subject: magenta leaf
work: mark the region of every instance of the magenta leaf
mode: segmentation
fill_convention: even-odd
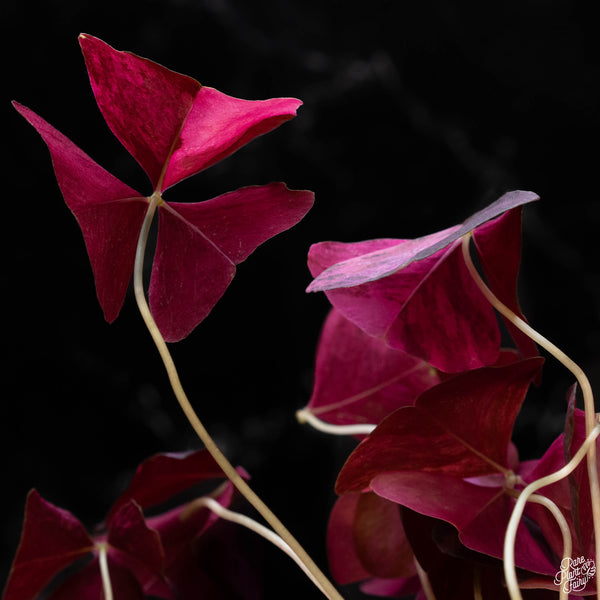
[[[58,131],[26,107],[13,102],[17,111],[37,130],[48,146],[58,183],[66,203],[76,218],[82,230],[95,279],[97,295],[107,321],[111,322],[115,320],[121,308],[133,270],[137,240],[149,201],[107,172]]]
[[[439,382],[439,377],[435,369],[420,359],[389,347],[381,340],[368,335],[333,308],[327,318],[323,327],[317,351],[314,388],[307,409],[324,421],[335,424],[377,423],[394,410],[402,406],[411,405],[420,393]]]
[[[3,595],[3,600],[31,600],[37,596],[55,575],[80,558],[93,551],[94,543],[81,523],[70,513],[53,505],[42,498],[37,491],[31,490],[27,497],[23,530],[20,542]]]
[[[96,100],[110,128],[146,171],[152,182],[155,194],[223,159],[247,143],[295,116],[301,101],[291,98],[250,101],[233,98],[134,54],[117,51],[97,38],[82,34],[80,41]],[[188,335],[206,316],[224,293],[235,273],[235,267],[265,241],[296,224],[310,209],[315,198],[311,191],[291,191],[281,183],[243,188],[202,203],[169,205],[159,198],[159,244],[150,284],[150,303],[160,330],[167,341],[177,341]],[[50,150],[58,182],[66,202],[81,226],[93,270],[98,298],[106,319],[111,323],[120,312],[133,269],[138,238],[150,200],[124,184],[104,170],[65,137],[29,109],[14,102],[15,107],[41,135]]]
[[[212,88],[205,87],[193,79],[170,70],[154,62],[131,53],[118,51],[97,38],[83,33],[79,39],[97,103],[107,123],[115,135],[146,171],[155,190],[161,191],[223,159],[256,137],[265,133],[294,117],[301,102],[293,98],[279,98],[261,101],[242,100],[228,96]]]
[[[498,227],[503,233],[509,227],[512,240],[520,231],[520,220],[496,218],[508,209],[520,212],[520,205],[538,199],[531,192],[511,192],[458,226],[414,240],[383,239],[349,244],[329,242],[313,245],[309,253],[309,267],[315,279],[307,291],[325,291],[332,304],[346,317],[370,335],[384,338],[388,345],[419,357],[442,371],[455,372],[493,364],[498,358],[500,335],[494,311],[467,270],[460,247],[460,237],[474,230],[494,218],[481,237],[480,247],[490,254],[487,265],[498,265],[499,241],[492,248],[489,242]],[[502,266],[503,272],[495,275],[494,285],[515,304],[519,248],[510,250],[510,273]],[[525,356],[533,354],[529,343]]]
[[[326,292],[331,303],[346,317],[371,336],[383,338],[388,345],[423,359],[442,371],[453,372],[474,368],[494,363],[498,357],[500,338],[495,314],[493,309],[469,274],[461,254],[460,241],[410,265],[396,274],[354,287],[335,289]],[[312,246],[309,255],[309,267],[314,275],[328,265],[351,256],[359,256],[367,249],[381,247],[401,247],[411,241],[399,240],[376,240],[354,244],[328,244]]]
[[[486,367],[457,375],[422,393],[413,406],[402,407],[389,415],[378,426],[353,452],[341,470],[336,485],[337,493],[365,490],[376,476],[386,472],[403,471],[418,471],[437,472],[462,478],[493,473],[508,467],[510,442],[514,423],[530,383],[537,375],[543,363],[542,358],[532,358],[500,367]]]
[[[508,211],[494,220],[483,224],[473,231],[473,239],[489,287],[498,298],[504,304],[523,320],[527,321],[520,308],[517,291],[517,281],[521,257],[522,209]],[[527,357],[535,356],[539,354],[536,346],[532,339],[503,317],[505,323],[522,356]]]
[[[196,324],[203,320],[223,294],[233,278],[236,266],[266,240],[296,224],[312,206],[313,196],[311,192],[289,190],[282,182],[268,185],[243,188],[204,202],[191,204],[170,203],[160,207],[159,233],[149,293],[151,311],[166,341],[175,341],[184,338]]]

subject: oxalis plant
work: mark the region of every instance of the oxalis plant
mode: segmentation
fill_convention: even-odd
[[[330,434],[355,437],[356,445],[334,483],[339,497],[332,509],[326,537],[330,573],[339,586],[359,582],[364,594],[434,600],[550,598],[600,594],[594,573],[600,557],[600,497],[596,456],[599,431],[589,379],[571,359],[528,325],[517,299],[522,209],[539,198],[531,192],[513,190],[456,226],[415,239],[379,239],[353,243],[324,242],[311,246],[307,262],[314,279],[307,291],[325,293],[332,304],[317,349],[313,394],[297,419]],[[298,223],[313,205],[312,192],[290,190],[282,183],[247,187],[198,203],[171,203],[162,196],[170,187],[224,159],[245,144],[294,117],[301,101],[291,98],[251,101],[234,98],[134,54],[118,51],[91,35],[79,36],[95,99],[110,129],[148,174],[153,191],[146,197],[115,178],[32,110],[14,102],[15,109],[35,128],[49,148],[59,186],[82,230],[104,316],[111,323],[118,316],[132,277],[137,306],[164,363],[176,399],[204,447],[189,453],[156,454],[143,462],[93,534],[76,517],[45,500],[35,489],[27,496],[22,534],[2,599],[31,600],[43,594],[53,600],[112,598],[131,600],[150,596],[172,600],[254,598],[258,595],[234,566],[226,589],[211,575],[208,558],[239,566],[235,541],[225,522],[248,528],[286,552],[327,598],[340,600],[340,592],[249,485],[246,470],[232,465],[213,441],[187,398],[167,345],[189,336],[223,295],[239,265],[262,243]],[[538,460],[520,461],[511,437],[515,421],[531,385],[540,385],[543,363],[539,347],[571,371],[576,381],[566,393],[565,430]],[[195,484],[214,481],[212,492],[161,511],[160,506]],[[147,292],[142,278],[149,228],[157,215],[158,234]],[[263,524],[230,508],[235,495],[245,497],[263,519]],[[502,348],[498,312],[514,344]]]

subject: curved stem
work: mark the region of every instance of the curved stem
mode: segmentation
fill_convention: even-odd
[[[436,600],[436,597],[426,572],[414,556],[413,560],[422,589],[423,593],[425,596],[426,600]]]
[[[231,482],[273,529],[289,546],[318,582],[323,593],[331,600],[343,600],[341,596],[299,543],[238,473],[218,447],[196,414],[181,384],[177,370],[167,346],[150,312],[143,288],[142,267],[149,230],[155,211],[162,200],[159,193],[155,192],[150,198],[150,204],[143,223],[138,242],[135,260],[134,275],[134,291],[137,304],[143,319],[154,341],[167,372],[172,389],[185,415],[199,438]]]
[[[572,539],[569,526],[564,516],[556,504],[548,498],[542,495],[534,494],[529,496],[528,501],[540,504],[546,507],[551,512],[560,528],[563,541],[563,559],[561,562],[561,567],[566,559],[570,558],[572,553]],[[561,585],[559,595],[559,600],[568,600],[568,594],[563,585],[562,587]],[[567,565],[566,571],[567,577],[569,571],[568,566]]]
[[[317,430],[334,435],[369,435],[377,426],[373,424],[334,425],[323,421],[317,417],[310,411],[306,409],[301,409],[296,412],[296,417],[299,423],[303,424],[307,423]]]
[[[472,262],[469,251],[469,245],[471,234],[462,237],[462,250],[466,265],[471,275],[486,298],[498,312],[563,364],[576,378],[582,392],[585,411],[586,435],[589,436],[597,422],[591,385],[587,377],[581,368],[560,349],[536,331],[528,324],[500,301],[491,291],[483,281]],[[595,545],[595,556],[596,564],[600,564],[600,485],[597,468],[596,445],[589,446],[587,457],[587,467],[590,489]],[[600,600],[600,586],[598,586],[597,597]]]
[[[518,585],[515,568],[514,551],[517,529],[526,503],[531,495],[542,487],[552,484],[568,476],[579,464],[588,451],[590,446],[595,445],[595,440],[600,434],[600,423],[598,423],[569,462],[558,471],[534,481],[524,488],[517,500],[507,527],[504,544],[504,569],[506,584],[511,600],[523,600]]]
[[[247,516],[230,510],[224,507],[212,498],[204,496],[191,502],[182,515],[183,519],[187,510],[195,510],[201,507],[206,507],[223,519],[235,523],[253,531],[267,540],[291,557],[313,583],[327,596],[320,583],[306,567],[285,541],[271,530]]]

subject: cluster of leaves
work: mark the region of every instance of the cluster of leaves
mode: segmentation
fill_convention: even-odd
[[[234,530],[194,500],[145,518],[144,512],[164,504],[181,492],[208,480],[225,477],[206,449],[186,454],[164,454],[151,457],[139,466],[129,486],[113,505],[106,518],[91,536],[75,516],[43,499],[35,489],[27,497],[22,537],[4,594],[5,600],[25,600],[36,597],[58,575],[73,564],[76,568],[55,580],[49,597],[55,600],[66,600],[102,598],[103,589],[99,564],[101,548],[105,546],[110,578],[119,598],[142,599],[149,595],[168,600],[197,598],[198,590],[205,590],[208,597],[225,600],[236,597],[243,592],[249,598],[260,598],[260,583],[253,571],[254,565],[235,550],[236,537]],[[223,506],[229,506],[234,496],[233,486],[226,481],[209,495]]]
[[[515,420],[531,384],[539,382],[543,362],[533,342],[507,321],[515,348],[501,348],[499,324],[492,307],[469,272],[461,248],[463,235],[472,236],[478,259],[493,294],[523,319],[517,299],[517,278],[520,259],[522,206],[538,198],[530,192],[510,192],[460,225],[413,240],[381,239],[349,244],[330,242],[313,245],[308,256],[313,279],[309,291],[325,291],[333,306],[322,332],[317,354],[314,391],[306,410],[331,425],[374,424],[372,432],[361,440],[343,466],[335,484],[339,497],[331,513],[327,541],[331,570],[338,583],[360,582],[364,592],[389,597],[417,594],[417,599],[428,598],[417,570],[424,569],[436,598],[450,599],[471,597],[508,598],[501,571],[504,535],[519,491],[527,484],[561,468],[585,440],[584,414],[575,407],[575,388],[570,391],[565,431],[539,460],[521,462],[511,438]],[[551,514],[538,504],[529,504],[517,533],[515,562],[526,598],[556,598],[558,591],[554,578],[560,568],[564,541]],[[574,542],[573,556],[594,556],[591,509],[586,467],[580,465],[571,477],[543,489],[543,494],[555,503],[566,515]],[[582,593],[596,593],[592,581]]]
[[[313,192],[289,190],[283,183],[247,187],[198,203],[170,203],[162,200],[162,193],[180,181],[213,165],[252,140],[294,117],[301,101],[291,98],[251,101],[234,98],[132,53],[117,51],[97,38],[82,34],[79,39],[96,101],[110,129],[146,172],[151,182],[154,194],[159,195],[159,231],[149,288],[149,300],[153,316],[165,340],[173,342],[183,339],[204,319],[223,294],[233,278],[236,265],[243,261],[262,243],[299,222],[314,203]],[[120,312],[132,274],[139,234],[151,200],[125,184],[106,171],[62,134],[27,107],[14,103],[15,107],[40,134],[50,150],[56,176],[64,198],[81,227],[94,274],[98,299],[108,322],[114,321]]]

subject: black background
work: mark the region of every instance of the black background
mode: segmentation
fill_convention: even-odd
[[[305,257],[311,243],[324,240],[356,241],[376,237],[415,237],[455,224],[511,188],[537,191],[543,201],[525,209],[521,299],[530,322],[579,362],[597,384],[599,372],[600,296],[597,238],[600,215],[597,185],[600,90],[597,21],[588,2],[526,0],[498,2],[455,0],[342,2],[333,0],[158,0],[146,2],[5,2],[0,8],[3,36],[3,101],[2,288],[3,396],[0,405],[2,476],[0,546],[0,582],[4,581],[17,546],[26,492],[34,486],[48,500],[71,511],[90,527],[104,515],[140,460],[156,452],[184,450],[198,446],[172,395],[155,350],[129,295],[117,321],[109,327],[102,318],[80,232],[58,192],[46,147],[32,128],[9,107],[12,98],[32,108],[118,177],[143,193],[151,193],[145,174],[107,129],[94,102],[77,42],[79,32],[94,34],[120,50],[131,50],[233,96],[253,99],[292,95],[305,101],[298,117],[219,164],[169,190],[167,200],[199,201],[245,185],[285,180],[291,188],[315,190],[317,204],[301,224],[264,245],[244,263],[222,301],[190,338],[172,347],[182,380],[197,410],[234,463],[245,465],[257,490],[325,568],[324,535],[335,477],[349,446],[296,425],[294,414],[310,397],[314,349],[328,304],[324,296],[303,293],[310,280]],[[561,429],[564,394],[573,377],[549,358],[542,387],[534,391],[520,416],[516,439],[525,458],[538,456]],[[319,597],[288,559],[266,548],[266,598]]]

